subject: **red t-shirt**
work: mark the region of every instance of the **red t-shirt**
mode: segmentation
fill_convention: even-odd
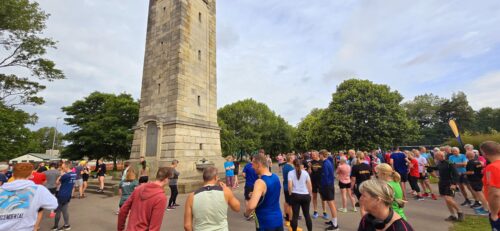
[[[45,174],[36,172],[35,170],[32,175],[29,179],[33,181],[36,184],[41,185],[46,181],[46,177]]]
[[[410,161],[412,165],[412,167],[410,169],[410,176],[417,177],[419,177],[420,176],[418,166],[418,162],[416,158],[414,158],[410,160]]]
[[[386,163],[390,163],[391,157],[390,159],[391,153],[386,153],[385,155],[385,159]]]
[[[494,187],[496,188],[500,188],[500,160],[498,160],[486,166],[484,170],[483,183],[484,194],[487,199],[488,197],[488,186]],[[500,212],[499,211],[498,216],[500,216]]]

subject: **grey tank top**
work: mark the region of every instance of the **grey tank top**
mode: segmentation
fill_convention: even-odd
[[[224,194],[222,187],[218,186],[207,185],[199,189],[194,193],[193,207],[193,227],[195,231],[228,231],[227,214],[228,209],[228,205],[225,199]]]

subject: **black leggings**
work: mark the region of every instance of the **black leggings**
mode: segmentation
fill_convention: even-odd
[[[178,194],[178,190],[177,185],[169,185],[171,192],[171,196],[169,200],[168,206],[174,206],[172,205],[176,204],[176,199]]]
[[[409,183],[412,189],[413,190],[417,192],[418,193],[420,193],[420,188],[417,182],[418,182],[418,177],[416,177],[409,175]]]
[[[307,231],[311,231],[312,229],[312,222],[311,217],[309,213],[310,208],[311,196],[308,194],[298,194],[292,193],[291,198],[291,204],[293,213],[291,223],[292,230],[295,231],[297,230],[298,222],[298,218],[300,210],[301,207],[302,209],[303,215],[306,220]]]

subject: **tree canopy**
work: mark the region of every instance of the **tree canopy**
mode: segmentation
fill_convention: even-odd
[[[102,158],[115,160],[121,158],[128,158],[129,156],[133,137],[133,127],[138,119],[139,107],[139,103],[132,98],[131,95],[122,93],[118,95],[95,92],[81,100],[79,100],[70,105],[61,109],[70,117],[64,119],[67,124],[73,127],[72,131],[65,135],[65,139],[70,143],[63,151],[63,156],[72,159],[80,159],[86,156],[92,159]]]
[[[50,38],[45,38],[41,36],[46,25],[46,20],[50,16],[40,9],[38,3],[27,0],[1,0],[0,5],[0,71],[0,101],[7,106],[11,106],[29,104],[35,105],[44,103],[44,99],[36,94],[46,87],[38,82],[41,80],[51,81],[64,78],[63,72],[55,67],[55,63],[51,60],[44,57],[48,48],[55,48],[55,41]]]
[[[31,131],[24,126],[27,124],[33,124],[37,118],[21,110],[10,107],[3,105],[0,101],[0,161],[5,161],[11,159],[20,155],[24,154],[26,146],[28,145],[30,141]]]
[[[43,127],[39,129],[31,132],[30,140],[26,148],[26,152],[41,153],[45,153],[46,150],[52,149],[52,146],[54,142],[54,150],[63,150],[63,140],[64,134],[58,131],[54,141],[55,127]]]

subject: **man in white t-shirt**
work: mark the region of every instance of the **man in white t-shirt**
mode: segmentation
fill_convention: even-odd
[[[0,187],[0,230],[32,231],[38,216],[38,212],[44,209],[51,210],[56,209],[58,205],[56,198],[50,193],[48,189],[41,185],[37,185],[32,181],[27,179],[31,176],[33,169],[33,165],[29,163],[19,163],[14,166],[13,177],[14,181],[5,184]]]
[[[433,193],[431,186],[430,188],[430,183],[428,174],[426,168],[427,167],[429,166],[428,161],[426,157],[422,156],[419,150],[414,149],[413,152],[418,163],[418,167],[420,176],[419,178],[419,182],[422,188],[423,193],[424,192],[422,196],[425,197],[432,197],[433,200],[437,200],[437,196]]]

